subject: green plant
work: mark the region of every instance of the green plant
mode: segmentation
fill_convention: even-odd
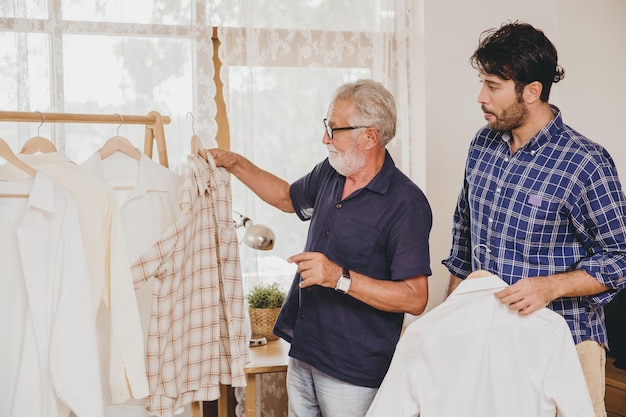
[[[261,284],[253,287],[247,296],[249,307],[254,308],[268,309],[275,308],[280,308],[284,302],[286,296],[277,283],[270,284]]]

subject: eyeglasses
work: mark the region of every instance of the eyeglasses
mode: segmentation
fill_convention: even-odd
[[[333,128],[328,125],[327,120],[328,119],[323,119],[323,121],[326,132],[331,140],[333,140],[333,134],[335,131],[352,130],[363,128],[367,128],[370,126],[355,126],[339,127]]]

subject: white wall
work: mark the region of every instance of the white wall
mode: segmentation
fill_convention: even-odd
[[[431,265],[434,273],[430,280],[429,310],[442,301],[448,281],[449,273],[439,262],[448,255],[452,216],[457,195],[461,185],[466,152],[473,135],[485,122],[476,99],[479,89],[477,74],[469,64],[469,58],[477,45],[480,32],[495,27],[508,20],[521,20],[542,29],[555,45],[559,53],[559,61],[565,70],[565,79],[553,87],[550,101],[562,110],[565,123],[607,148],[615,160],[623,181],[626,181],[626,148],[623,143],[625,136],[621,120],[626,118],[626,79],[623,72],[626,67],[626,26],[622,23],[626,15],[626,0],[528,0],[524,1],[502,0],[423,0],[424,19],[425,99],[425,150],[426,158],[425,190],[433,210],[434,222],[431,237]],[[422,0],[413,0],[416,8],[422,7]]]

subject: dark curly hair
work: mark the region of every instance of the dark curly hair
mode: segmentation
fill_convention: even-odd
[[[472,67],[486,74],[495,75],[503,79],[514,81],[516,92],[520,95],[525,86],[537,80],[542,84],[542,92],[540,98],[544,103],[548,101],[552,84],[564,79],[564,70],[558,63],[558,55],[555,47],[542,31],[535,28],[529,24],[517,22],[504,23],[500,28],[489,29],[481,34],[478,47],[470,59]]]

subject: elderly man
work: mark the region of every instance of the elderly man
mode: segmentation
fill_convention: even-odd
[[[306,175],[291,184],[259,168],[240,155],[216,149],[210,151],[217,165],[226,168],[263,200],[285,212],[296,213],[302,221],[311,221],[305,251],[292,256],[287,260],[297,264],[297,272],[273,332],[291,344],[287,380],[290,416],[306,417],[311,416],[349,417],[364,416],[388,368],[401,332],[404,313],[419,314],[424,311],[428,297],[427,277],[431,274],[428,241],[432,220],[430,206],[423,192],[396,167],[386,148],[396,131],[396,110],[393,95],[379,83],[368,79],[339,86],[329,107],[322,139],[330,155]]]

